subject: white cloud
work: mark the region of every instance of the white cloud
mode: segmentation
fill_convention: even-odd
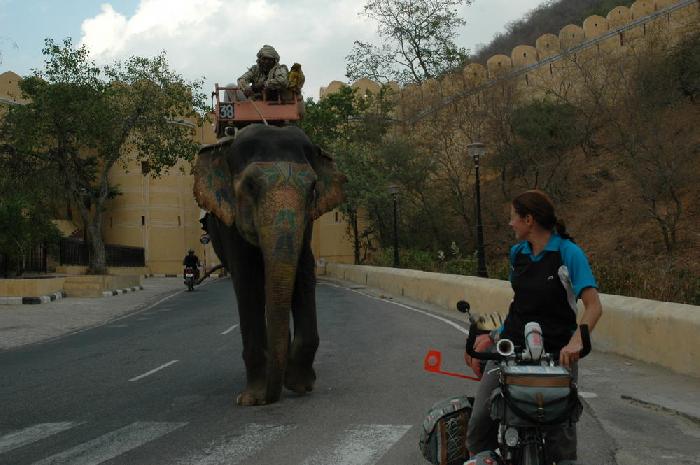
[[[118,12],[109,4],[102,5],[102,11],[96,16],[83,21],[81,45],[85,44],[98,64],[133,55],[152,56],[165,49],[172,68],[190,80],[205,77],[205,92],[215,83],[223,84],[232,81],[254,64],[257,51],[264,43],[275,46],[285,64],[300,62],[307,77],[305,95],[317,97],[319,88],[328,84],[332,80],[344,80],[345,67],[344,58],[350,52],[354,39],[371,39],[375,27],[356,16],[362,5],[355,0],[337,0],[333,2],[272,0],[192,0],[188,1],[142,0],[132,16],[128,18]]]
[[[254,63],[257,51],[264,44],[274,45],[286,64],[301,63],[306,77],[305,95],[317,98],[320,87],[334,80],[345,80],[345,56],[352,50],[353,40],[376,41],[376,24],[357,14],[365,3],[360,0],[142,0],[131,17],[126,17],[108,3],[102,5],[102,10],[97,16],[83,20],[81,44],[87,45],[97,62],[106,63],[133,55],[153,56],[165,49],[171,67],[189,80],[205,77],[205,93],[211,90],[215,81],[221,84],[232,82]],[[468,22],[458,38],[458,44],[471,48],[478,43],[485,43],[508,22],[518,18],[545,0],[476,0],[473,5],[461,8],[460,13]]]

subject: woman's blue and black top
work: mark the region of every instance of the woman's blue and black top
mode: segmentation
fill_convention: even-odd
[[[546,352],[558,351],[567,344],[576,328],[576,302],[585,288],[598,288],[587,259],[581,248],[568,239],[564,239],[557,234],[553,234],[542,252],[535,256],[528,241],[520,242],[511,248],[510,257],[510,279],[514,292],[514,298],[500,336],[511,339],[516,346],[524,346],[524,328],[527,322],[535,321],[541,325]]]

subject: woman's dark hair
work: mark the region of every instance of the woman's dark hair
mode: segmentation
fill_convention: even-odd
[[[552,201],[548,195],[540,190],[535,189],[526,191],[513,198],[512,205],[516,213],[523,218],[530,214],[537,223],[544,228],[555,232],[563,238],[571,240],[573,243],[573,238],[567,233],[566,226],[563,220],[557,218],[555,214],[554,205]]]

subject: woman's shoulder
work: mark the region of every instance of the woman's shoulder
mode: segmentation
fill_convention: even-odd
[[[587,260],[586,255],[584,251],[580,246],[569,239],[562,238],[559,247],[559,251],[562,257],[565,262],[571,260],[575,261],[582,260]]]

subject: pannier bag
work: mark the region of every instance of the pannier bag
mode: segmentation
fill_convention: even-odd
[[[474,397],[461,396],[440,401],[430,409],[423,423],[419,443],[420,450],[427,461],[435,465],[462,465],[469,456],[466,443],[467,425],[471,415]]]
[[[569,372],[564,367],[536,366],[510,366],[502,369],[500,387],[494,390],[491,399],[491,418],[509,426],[520,426],[525,427],[558,425],[578,421],[582,410],[582,406],[578,397],[577,388]]]

